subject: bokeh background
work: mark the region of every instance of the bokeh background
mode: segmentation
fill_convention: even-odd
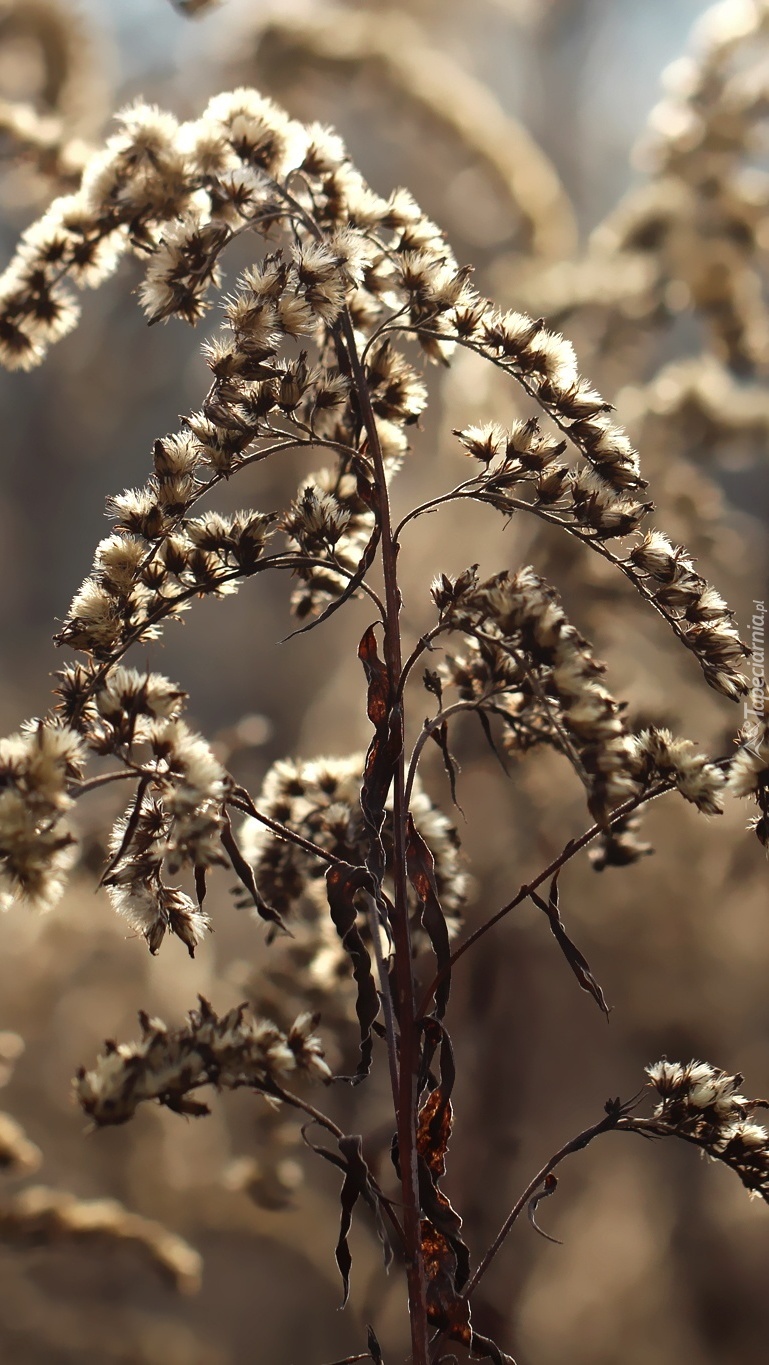
[[[679,64],[661,87],[660,73],[716,30],[687,35],[708,6],[688,0],[341,0],[338,4],[231,0],[191,20],[162,0],[0,0],[0,96],[54,114],[70,135],[98,144],[113,110],[140,95],[192,118],[215,91],[255,83],[301,117],[334,123],[376,190],[407,184],[498,302],[546,315],[575,341],[582,369],[614,403],[639,445],[659,525],[690,548],[749,633],[754,600],[766,601],[769,504],[769,327],[765,313],[769,216],[765,127],[767,36],[727,51],[689,107],[692,74]],[[365,1322],[374,1321],[388,1361],[404,1357],[402,1277],[384,1278],[365,1217],[354,1232],[353,1298],[343,1315],[333,1257],[338,1209],[336,1172],[304,1151],[297,1129],[247,1094],[213,1098],[211,1117],[195,1122],[148,1108],[128,1128],[88,1135],[70,1096],[70,1076],[107,1037],[134,1037],[138,1007],[178,1023],[202,992],[220,1011],[246,997],[290,1014],[304,983],[279,984],[260,926],[234,906],[225,877],[212,890],[216,932],[192,963],[175,941],[152,960],[94,890],[113,804],[100,792],[83,813],[84,859],[65,901],[43,920],[15,907],[0,920],[0,1043],[4,1105],[44,1154],[37,1173],[4,1175],[6,1201],[35,1181],[90,1199],[113,1197],[187,1238],[205,1258],[201,1291],[181,1296],[134,1247],[41,1238],[20,1245],[0,1211],[0,1358],[19,1365],[319,1365],[365,1348]],[[523,906],[457,968],[450,1017],[460,1077],[447,1187],[478,1257],[525,1183],[553,1150],[600,1115],[606,1097],[638,1090],[644,1064],[665,1054],[745,1071],[749,1094],[769,1093],[769,870],[739,806],[709,822],[668,796],[644,822],[655,855],[600,874],[578,860],[562,878],[563,915],[614,1007],[608,1024],[571,978],[541,915]],[[522,1221],[478,1294],[475,1321],[526,1365],[738,1365],[766,1354],[769,1213],[727,1173],[682,1150],[612,1134],[563,1168],[557,1196],[541,1208],[541,1221],[564,1245],[548,1244]],[[145,481],[153,438],[173,430],[206,390],[198,338],[178,323],[148,331],[132,294],[139,279],[131,262],[85,303],[83,323],[34,374],[1,376],[3,474],[0,480],[0,725],[6,734],[50,704],[54,628],[90,565],[108,494]],[[191,715],[254,792],[277,757],[345,754],[369,739],[355,646],[367,613],[357,605],[305,640],[276,645],[290,628],[287,583],[259,578],[234,598],[203,602],[135,663],[150,662],[191,692]],[[612,575],[535,524],[505,524],[481,510],[426,518],[404,548],[405,628],[413,636],[427,624],[430,579],[478,560],[484,573],[530,561],[555,582],[637,720],[668,724],[715,754],[729,754],[741,713],[704,686],[695,663]],[[505,778],[471,726],[453,736],[462,769],[457,820],[474,881],[466,924],[477,925],[588,824],[578,785],[552,755],[535,755]],[[528,412],[508,386],[462,356],[450,372],[431,371],[433,403],[395,497],[401,511],[465,475],[451,428]],[[6,137],[0,144],[2,258],[57,189]],[[363,1132],[385,1179],[388,1136],[383,1077],[364,1090],[332,1092],[327,1102],[345,1128]],[[299,460],[248,473],[233,500],[282,509],[307,470]],[[343,1066],[355,1034],[335,1025],[328,1036],[333,1060]],[[450,806],[439,765],[425,767],[431,795]],[[753,10],[737,0],[717,9],[721,24]],[[424,700],[415,694],[411,723],[420,725]]]

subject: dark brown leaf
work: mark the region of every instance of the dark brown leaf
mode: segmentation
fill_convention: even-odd
[[[457,801],[456,783],[458,767],[448,747],[448,724],[445,720],[440,727],[431,731],[431,737],[441,751],[444,767],[449,780],[452,801],[455,807],[464,815],[462,808]]]
[[[367,1329],[367,1343],[370,1356],[376,1365],[384,1365],[384,1361],[380,1345],[372,1326],[368,1324]]]
[[[376,526],[353,575],[347,582],[341,594],[330,602],[318,617],[292,632],[280,642],[285,643],[294,638],[310,631],[324,623],[352,597],[358,589],[373,561],[380,536],[379,526]],[[329,568],[333,569],[333,563],[329,563]]]
[[[420,1109],[417,1124],[417,1153],[420,1206],[434,1233],[446,1242],[448,1250],[441,1260],[441,1276],[446,1268],[448,1251],[451,1255],[451,1280],[454,1294],[459,1293],[469,1277],[469,1252],[461,1236],[462,1220],[439,1187],[439,1182],[445,1172],[445,1162],[452,1129],[452,1108],[450,1100],[442,1085],[434,1089]]]
[[[528,1217],[533,1228],[548,1241],[558,1245],[562,1245],[561,1241],[545,1232],[538,1224],[536,1220],[536,1212],[539,1204],[546,1198],[550,1196],[555,1192],[558,1183],[557,1177],[551,1172],[546,1177],[541,1188],[530,1200],[528,1206]]]
[[[456,1271],[456,1256],[448,1238],[438,1231],[430,1221],[424,1219],[421,1224],[421,1244],[427,1284],[427,1313],[430,1324],[445,1332],[452,1340],[459,1341],[469,1346],[471,1333],[469,1301],[458,1296],[455,1285]]]
[[[357,927],[356,893],[362,889],[371,890],[371,877],[366,869],[342,863],[334,865],[327,870],[326,881],[330,914],[345,951],[351,959],[353,975],[357,985],[356,1011],[360,1030],[360,1049],[359,1060],[355,1075],[346,1079],[356,1084],[369,1074],[373,1047],[372,1026],[379,1012],[380,1002],[371,968],[371,959]]]
[[[110,876],[126,854],[138,826],[141,814],[144,795],[149,784],[149,777],[145,776],[140,779],[138,784],[131,813],[126,824],[119,847],[110,859],[100,879],[99,886],[110,885]]]
[[[499,1348],[490,1338],[473,1331],[471,1337],[470,1348],[473,1356],[480,1359],[490,1359],[494,1365],[515,1365],[514,1359]]]
[[[370,626],[364,633],[359,645],[358,655],[363,665],[368,683],[367,714],[372,723],[377,730],[386,722],[390,707],[390,683],[386,665],[379,659],[374,626]]]
[[[501,767],[507,777],[509,774],[504,758],[496,746],[493,736],[488,716],[483,708],[478,708],[477,714],[488,745]]]
[[[448,1199],[438,1187],[436,1180],[423,1157],[418,1157],[418,1172],[420,1196],[420,1205],[436,1232],[445,1238],[452,1251],[454,1268],[453,1273],[453,1282],[455,1290],[459,1293],[469,1277],[469,1252],[461,1236],[462,1219],[451,1205]]]
[[[445,1160],[452,1128],[452,1110],[450,1101],[445,1096],[439,1085],[431,1093],[419,1112],[417,1131],[417,1151],[437,1181],[445,1172]]]
[[[352,1258],[349,1248],[348,1238],[352,1223],[353,1212],[358,1199],[362,1198],[373,1212],[377,1233],[383,1248],[385,1268],[389,1268],[392,1261],[392,1248],[381,1213],[381,1194],[373,1179],[362,1154],[362,1138],[357,1135],[341,1136],[338,1141],[340,1155],[314,1143],[309,1139],[306,1126],[302,1131],[303,1138],[311,1150],[344,1172],[344,1179],[340,1194],[341,1215],[339,1236],[335,1252],[336,1261],[342,1277],[344,1289],[342,1307],[346,1305],[349,1295]]]
[[[473,1331],[469,1301],[456,1292],[455,1251],[449,1239],[437,1231],[429,1221],[423,1220],[421,1227],[421,1243],[427,1283],[427,1320],[448,1340],[462,1344],[474,1357],[490,1359],[497,1365],[516,1365],[511,1357],[502,1352],[491,1339]]]
[[[547,903],[535,892],[530,893],[531,899],[547,916],[550,923],[551,930],[563,953],[581,988],[591,995],[608,1020],[610,1010],[603,992],[586,959],[567,934],[559,912],[559,894],[556,873],[551,886]]]
[[[229,817],[225,815],[225,823],[221,836],[222,845],[229,859],[234,872],[250,897],[260,917],[278,927],[290,936],[290,932],[278,912],[267,904],[258,889],[252,867],[244,857],[235,839]]]
[[[451,978],[450,969],[450,944],[448,930],[438,895],[433,856],[415,826],[409,814],[407,837],[407,874],[421,905],[421,923],[427,933],[434,952],[439,973],[444,973],[435,994],[435,1013],[437,1018],[442,1018],[445,1013],[450,991]]]
[[[450,1036],[442,1023],[433,1016],[429,1016],[420,1021],[424,1039],[422,1049],[418,1086],[418,1092],[420,1096],[427,1085],[432,1091],[438,1083],[431,1070],[434,1057],[440,1044],[440,1083],[442,1094],[447,1101],[450,1097],[453,1089],[456,1073]]]
[[[207,868],[204,866],[195,866],[194,872],[195,888],[198,907],[202,908],[207,892]]]

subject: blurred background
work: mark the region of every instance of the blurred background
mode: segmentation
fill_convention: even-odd
[[[700,0],[321,0],[232,0],[188,18],[164,0],[0,0],[0,100],[29,103],[85,144],[99,144],[113,110],[139,96],[193,118],[215,91],[253,83],[300,117],[334,124],[376,191],[407,185],[498,303],[545,316],[575,342],[581,369],[614,404],[639,447],[659,526],[688,548],[734,609],[745,639],[756,601],[766,601],[769,540],[769,183],[766,133],[769,24],[763,5],[733,0],[710,11]],[[70,1098],[70,1078],[107,1037],[134,1038],[139,1007],[178,1024],[201,992],[221,1011],[245,998],[290,1019],[303,991],[220,877],[211,894],[216,933],[191,962],[175,940],[153,960],[95,891],[113,800],[100,792],[83,811],[84,861],[62,905],[42,920],[16,906],[0,920],[1,1103],[42,1151],[41,1167],[4,1174],[6,1201],[34,1180],[90,1200],[110,1196],[186,1237],[205,1258],[201,1292],[182,1298],[133,1247],[16,1237],[0,1206],[0,1358],[18,1365],[317,1365],[365,1349],[365,1322],[374,1322],[388,1362],[405,1356],[403,1277],[380,1271],[376,1239],[362,1216],[353,1237],[353,1299],[343,1315],[335,1266],[338,1174],[303,1150],[297,1127],[248,1094],[212,1098],[212,1116],[195,1122],[148,1107],[128,1127],[89,1135]],[[536,908],[522,906],[457,967],[449,1019],[460,1073],[446,1187],[477,1259],[530,1176],[559,1145],[600,1117],[605,1099],[639,1089],[644,1065],[664,1054],[744,1071],[748,1094],[769,1094],[769,871],[743,804],[710,821],[668,796],[644,820],[655,855],[599,874],[578,858],[561,880],[563,916],[614,1007],[608,1023],[578,989]],[[478,1292],[475,1322],[525,1365],[741,1365],[766,1353],[769,1214],[727,1171],[706,1166],[692,1150],[610,1135],[562,1168],[558,1194],[540,1210],[555,1247],[520,1223]],[[105,531],[104,497],[145,480],[152,447],[206,392],[199,340],[179,323],[148,331],[134,299],[137,269],[131,261],[84,303],[83,321],[36,373],[0,376],[4,452],[0,493],[0,734],[47,708],[58,656],[50,640]],[[231,599],[203,602],[141,657],[191,692],[190,715],[254,793],[277,757],[344,754],[369,742],[355,645],[368,615],[358,604],[303,641],[276,646],[290,628],[287,583],[260,578]],[[414,638],[428,621],[430,579],[479,560],[483,574],[531,562],[560,588],[571,617],[594,644],[634,721],[669,725],[715,755],[729,754],[742,712],[705,688],[695,662],[609,571],[548,529],[465,509],[424,519],[404,547],[405,629]],[[572,773],[551,754],[534,754],[506,779],[471,726],[452,736],[461,770],[457,823],[474,883],[465,922],[478,924],[589,823]],[[466,476],[451,428],[529,413],[516,392],[463,355],[449,372],[430,371],[433,403],[394,495],[400,512]],[[1,138],[2,257],[60,187],[34,152]],[[347,1130],[361,1131],[387,1178],[384,1075],[361,1090],[329,1093],[328,1107]],[[232,498],[265,511],[284,508],[308,469],[298,460],[247,472]],[[343,995],[326,1033],[333,1065],[348,1066],[356,1038]],[[430,795],[451,809],[439,762],[423,771]],[[415,694],[411,716],[418,729],[425,701]]]

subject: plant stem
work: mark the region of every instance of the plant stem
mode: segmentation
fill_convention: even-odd
[[[646,792],[629,799],[612,812],[606,826],[595,823],[578,838],[570,840],[558,856],[530,882],[523,885],[512,899],[468,936],[454,951],[447,966],[438,972],[425,993],[420,1006],[420,1016],[427,1011],[438,987],[459,959],[482,937],[503,918],[531,896],[532,891],[536,890],[557,872],[574,856],[608,828],[612,827],[641,806],[674,789],[674,779],[664,779]]]
[[[428,1365],[429,1354],[425,1275],[421,1244],[421,1224],[416,1137],[419,1032],[416,1024],[411,942],[408,914],[408,887],[406,861],[406,825],[408,812],[405,797],[404,720],[402,702],[396,691],[403,670],[399,619],[401,602],[397,578],[397,546],[393,533],[383,457],[365,373],[358,354],[352,321],[346,309],[341,317],[341,329],[375,474],[375,492],[381,535],[381,550],[385,595],[384,656],[390,682],[390,725],[400,748],[393,781],[393,855],[394,911],[392,928],[395,951],[395,1000],[398,1023],[398,1089],[395,1097],[398,1145],[404,1212],[404,1231],[413,1365]]]
[[[515,1222],[529,1201],[544,1183],[548,1175],[568,1156],[586,1147],[597,1135],[617,1129],[623,1114],[622,1108],[610,1110],[599,1122],[584,1130],[555,1153],[529,1183],[516,1202],[471,1278],[463,1290],[460,1298],[467,1299],[471,1296],[501,1247]]]

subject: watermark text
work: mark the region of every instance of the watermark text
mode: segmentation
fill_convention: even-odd
[[[763,601],[753,600],[754,612],[750,620],[751,674],[750,687],[744,706],[745,722],[764,720],[766,714],[765,633],[766,606]]]

